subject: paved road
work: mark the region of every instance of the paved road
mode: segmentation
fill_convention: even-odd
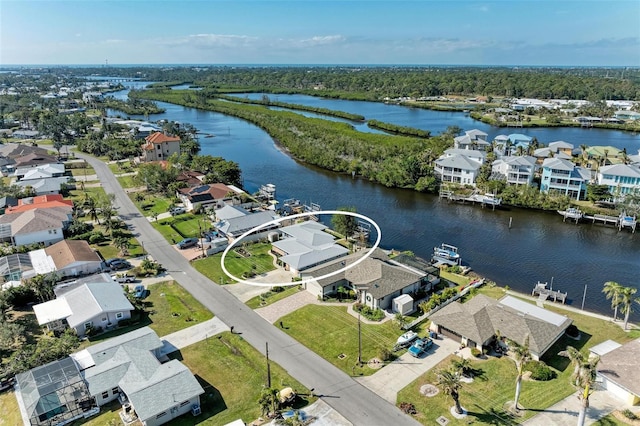
[[[115,194],[115,205],[119,206],[118,213],[120,217],[133,227],[133,233],[139,233],[138,240],[144,243],[145,250],[157,261],[165,267],[170,275],[224,323],[232,328],[264,355],[265,345],[268,341],[270,359],[279,364],[304,385],[322,397],[324,401],[355,425],[418,425],[416,421],[403,413],[393,405],[358,383],[349,376],[280,330],[268,323],[231,294],[196,271],[183,256],[177,256],[175,251],[151,225],[145,217],[140,213],[119,184],[113,174],[103,162],[87,155],[76,154],[79,158],[84,158],[95,170],[106,192]]]

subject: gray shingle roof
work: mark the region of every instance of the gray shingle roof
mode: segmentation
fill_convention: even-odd
[[[471,160],[465,156],[456,154],[454,155],[438,159],[434,162],[439,165],[443,167],[447,167],[456,168],[464,170],[476,170],[480,168],[480,163]]]
[[[247,231],[254,228],[269,222],[277,218],[277,214],[272,211],[262,211],[243,216],[235,217],[227,219],[216,224],[219,230],[228,235],[238,236]]]
[[[540,315],[536,316],[516,310],[484,295],[478,295],[465,303],[453,302],[429,317],[433,323],[444,327],[481,344],[488,340],[499,330],[502,335],[520,344],[524,344],[525,337],[529,335],[529,346],[531,351],[541,356],[565,329],[571,324],[572,320],[567,317],[558,325],[543,319]],[[535,306],[531,305],[531,310],[536,310]]]
[[[133,310],[133,307],[125,295],[121,286],[115,282],[109,283],[88,283],[66,293],[63,296],[66,300],[73,313],[67,320],[70,327],[75,327],[88,321],[101,313],[112,312],[127,312]]]
[[[640,396],[640,368],[638,368],[638,359],[640,359],[640,339],[636,339],[613,350],[603,355],[597,367],[599,374],[607,377],[607,379],[617,384],[628,391],[636,395]]]

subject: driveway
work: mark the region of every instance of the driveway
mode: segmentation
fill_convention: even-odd
[[[317,303],[317,297],[305,290],[301,290],[294,294],[265,307],[256,309],[255,312],[269,322],[274,323],[280,318],[305,306],[309,304]]]
[[[224,331],[228,331],[230,328],[215,316],[214,318],[201,323],[170,334],[162,337],[163,345],[161,349],[161,354],[164,355],[183,348],[216,335]]]
[[[423,374],[430,370],[447,357],[455,352],[459,348],[460,343],[446,337],[435,340],[433,346],[427,353],[420,358],[415,358],[407,352],[372,375],[355,379],[360,383],[393,404],[396,403],[398,392]]]

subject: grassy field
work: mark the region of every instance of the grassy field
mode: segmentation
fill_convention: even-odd
[[[353,375],[369,375],[375,372],[364,364],[361,368],[357,366],[358,352],[358,319],[347,313],[347,307],[335,306],[308,305],[283,317],[282,321],[286,332],[313,351],[348,374]],[[381,324],[361,324],[362,346],[362,359],[365,363],[374,357],[378,357],[382,349],[392,350],[397,338],[402,332],[393,322],[388,321]],[[342,353],[347,356],[339,358]]]
[[[121,187],[126,189],[127,188],[133,188],[139,186],[134,180],[134,176],[128,175],[124,175],[126,176],[118,176],[117,179]]]
[[[187,291],[174,281],[168,281],[155,284],[149,286],[149,296],[144,300],[151,303],[150,309],[152,312],[149,316],[151,322],[150,326],[159,336],[163,336],[213,318],[213,314],[208,310]]]
[[[428,373],[419,378],[399,393],[397,402],[409,402],[414,404],[419,413],[417,419],[424,424],[435,424],[435,419],[444,414],[451,421],[451,425],[461,425],[470,422],[482,424],[516,424],[572,394],[574,390],[570,383],[571,370],[568,358],[556,355],[570,345],[587,354],[589,348],[609,339],[624,343],[639,337],[640,331],[624,332],[619,325],[593,317],[565,310],[547,303],[547,308],[553,311],[572,318],[581,333],[581,338],[577,341],[564,336],[549,349],[542,360],[557,371],[559,377],[547,382],[524,381],[520,403],[528,409],[522,418],[511,418],[504,408],[506,403],[513,400],[515,388],[515,369],[513,361],[505,357],[500,359],[492,358],[486,361],[474,361],[474,367],[483,371],[482,380],[476,380],[470,385],[465,384],[460,398],[462,404],[469,412],[470,416],[463,420],[455,420],[447,413],[452,404],[451,399],[440,394],[432,398],[427,398],[420,394],[419,390],[422,385],[436,382],[435,371],[446,367],[450,361],[446,360]],[[480,293],[499,298],[506,293],[504,288],[488,286],[480,289]]]
[[[0,413],[3,413],[0,416],[0,426],[19,426],[23,424],[21,415],[18,406],[16,397],[14,391],[7,391],[0,394]]]
[[[273,259],[269,253],[270,248],[270,244],[266,243],[257,243],[242,247],[252,255],[244,258],[232,249],[225,258],[225,265],[228,271],[233,275],[239,278],[246,273],[263,273],[276,269],[273,265]],[[213,281],[220,284],[228,284],[236,282],[224,274],[221,265],[222,252],[212,256],[194,261],[193,266],[201,273]]]

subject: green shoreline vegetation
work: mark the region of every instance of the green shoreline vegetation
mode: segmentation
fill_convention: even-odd
[[[112,97],[107,97],[104,102],[104,107],[113,109],[132,115],[137,115],[156,114],[165,112],[165,109],[158,106],[153,102],[143,100],[132,97],[125,101],[119,100]]]

